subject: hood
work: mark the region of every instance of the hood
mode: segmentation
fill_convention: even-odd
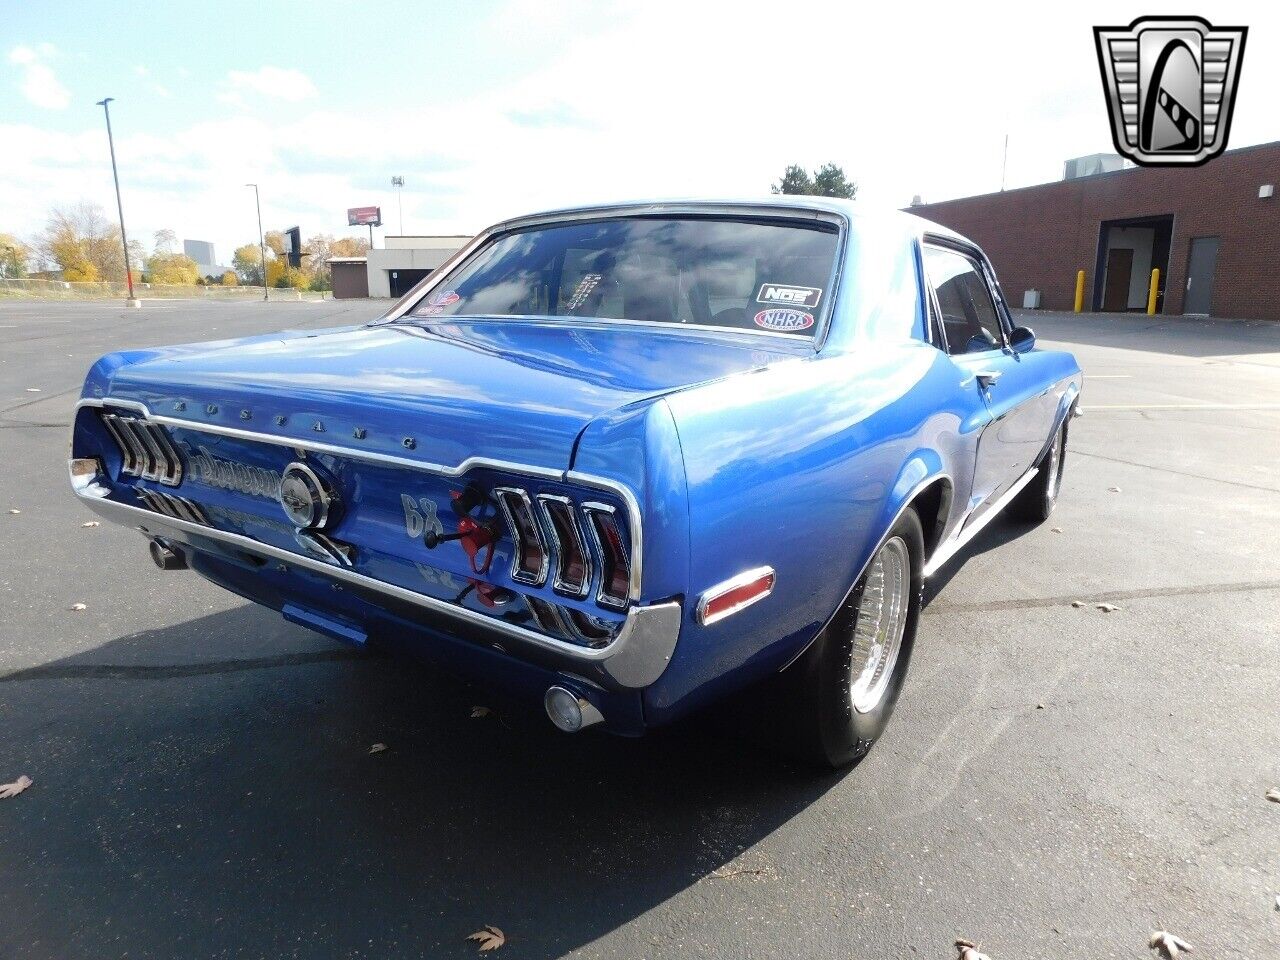
[[[117,368],[111,376],[110,397],[142,402],[156,414],[285,437],[323,438],[327,442],[452,466],[474,456],[560,469],[570,467],[575,440],[587,424],[603,414],[677,390],[813,353],[808,342],[699,330],[530,321],[452,319],[448,322],[379,325],[282,338],[262,338],[181,348]]]

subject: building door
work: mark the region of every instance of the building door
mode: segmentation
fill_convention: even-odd
[[[1133,263],[1133,250],[1129,248],[1110,248],[1108,252],[1102,310],[1107,311],[1124,311],[1128,309],[1128,302]]]
[[[1217,253],[1220,241],[1218,237],[1192,237],[1190,252],[1183,314],[1208,315],[1211,311],[1212,295]]]

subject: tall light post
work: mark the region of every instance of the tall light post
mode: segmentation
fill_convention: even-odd
[[[392,176],[391,181],[393,187],[397,188],[397,192],[399,215],[400,234],[404,236],[403,219],[402,194],[402,189],[404,185],[404,180],[403,176]]]
[[[252,187],[255,192],[255,202],[259,229],[262,278],[264,293],[264,302],[268,300],[267,272],[265,254],[265,246],[260,207],[260,199],[258,186],[255,182],[244,185],[247,187]]]
[[[116,159],[109,113],[109,104],[115,98],[107,97],[102,101],[98,101],[97,105],[103,106],[108,136],[109,146],[122,240],[128,295],[125,306],[134,307],[140,307],[140,303],[135,297],[132,280],[128,246],[123,214]]]

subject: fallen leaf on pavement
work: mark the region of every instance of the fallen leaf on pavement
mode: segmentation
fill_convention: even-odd
[[[471,712],[470,717],[474,719],[486,717],[492,713],[491,709],[485,706],[473,706]]]
[[[1058,527],[1054,527],[1050,529],[1052,533],[1059,533],[1059,534],[1063,532],[1062,528]]]
[[[26,392],[30,392],[34,393],[37,392],[41,392],[41,388],[26,388]]]
[[[1190,944],[1174,935],[1165,931],[1153,932],[1149,942],[1149,948],[1157,951],[1170,960],[1175,960],[1183,952],[1192,953],[1193,949]]]
[[[31,786],[33,782],[30,778],[25,775],[20,775],[15,782],[4,784],[0,784],[0,799],[6,799],[14,797],[21,793]]]
[[[388,749],[387,745],[383,743],[375,743],[368,749],[370,754],[380,753]]]
[[[71,605],[69,608],[72,611],[83,611],[87,609],[87,605],[84,603],[79,603],[79,602]]]
[[[1280,788],[1272,788],[1268,790],[1265,798],[1273,802],[1280,803]]]
[[[82,528],[94,528],[100,526],[100,521],[88,521],[81,524]]]
[[[1087,605],[1082,601],[1078,600],[1074,600],[1070,605],[1074,608],[1082,608]]]
[[[1108,488],[1109,492],[1117,493],[1122,492],[1120,487],[1113,486]]]
[[[1096,609],[1097,609],[1105,613],[1111,613],[1120,610],[1121,608],[1115,605],[1107,603],[1100,603],[1096,605]]]
[[[490,925],[486,925],[483,929],[470,935],[465,939],[479,943],[479,952],[486,952],[498,949],[505,944],[505,935],[500,929]]]
[[[964,939],[957,939],[955,943],[958,953],[958,960],[991,960],[988,956],[978,951],[978,945],[971,941]]]
[[[16,508],[9,508],[8,513],[12,515],[17,515],[21,513],[21,510]]]

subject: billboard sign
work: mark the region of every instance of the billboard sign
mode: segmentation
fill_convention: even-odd
[[[349,226],[365,225],[378,226],[382,225],[380,206],[366,206],[362,207],[348,208],[348,220]]]

